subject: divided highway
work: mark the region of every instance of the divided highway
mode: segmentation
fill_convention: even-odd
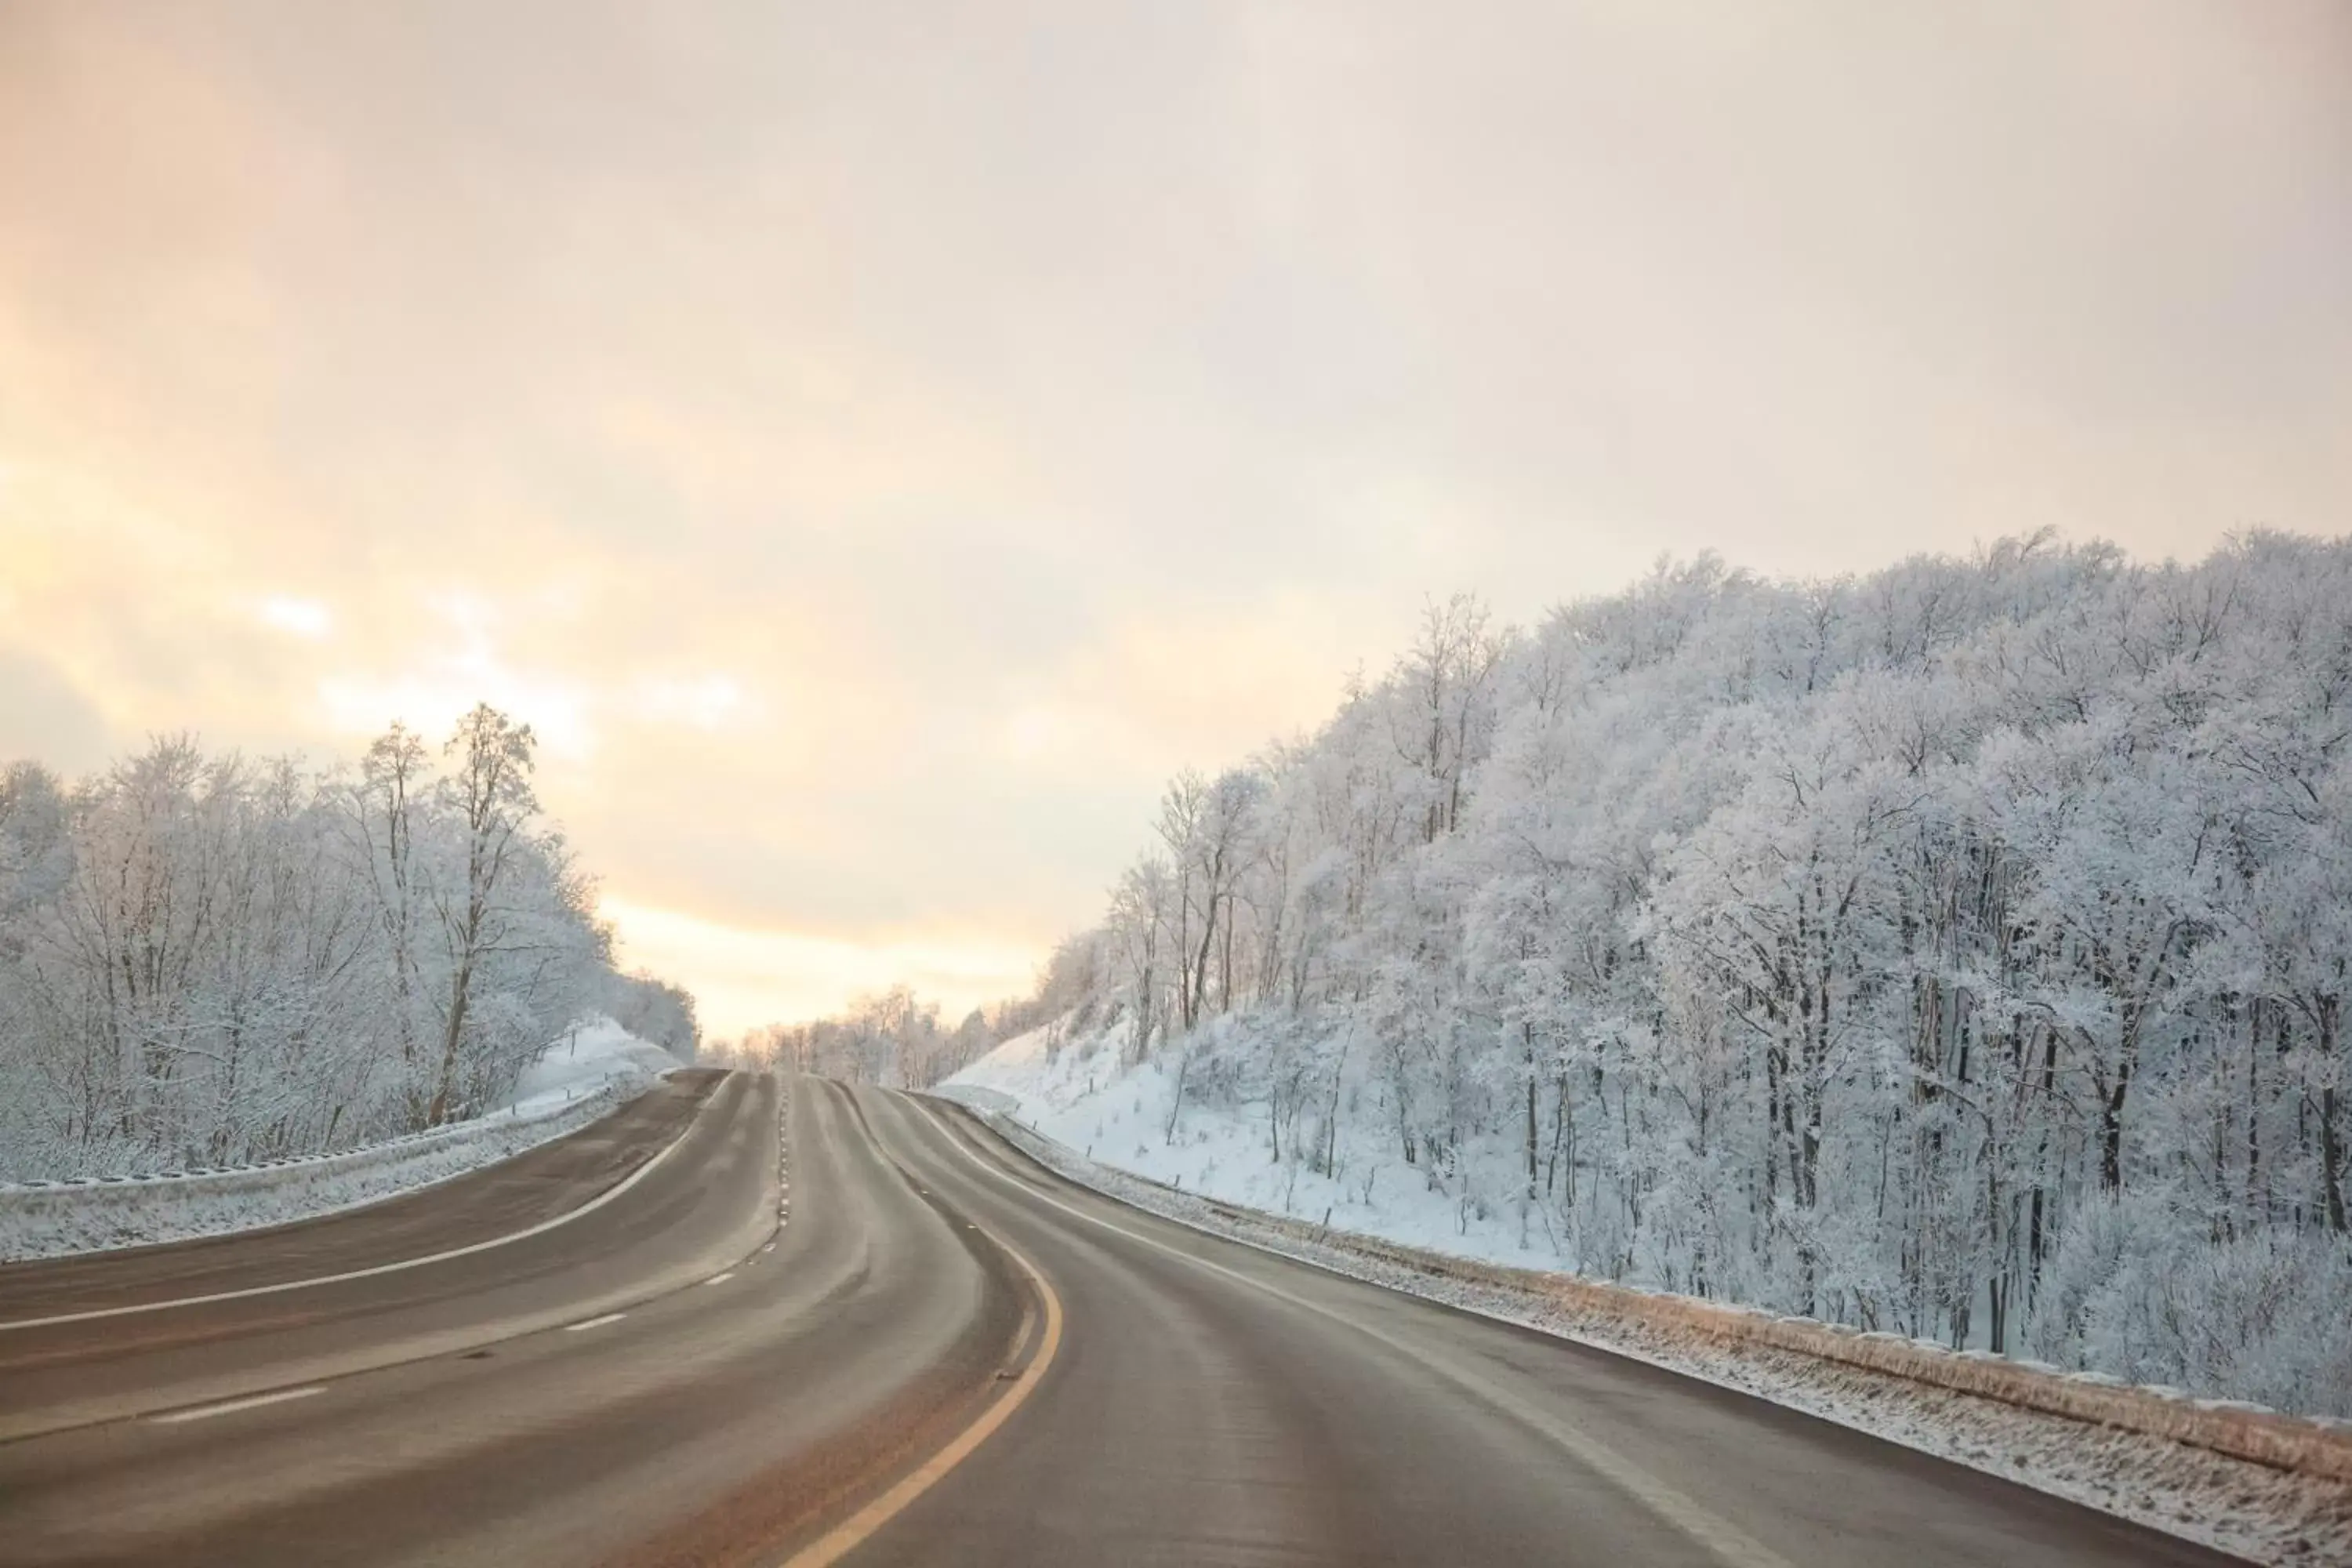
[[[1832,1564],[2206,1564],[2226,1560],[2003,1482],[1646,1366],[1334,1277],[1129,1210],[1045,1173],[950,1106],[823,1080],[704,1073],[683,1076],[613,1119],[504,1165],[373,1208],[254,1236],[0,1268],[0,1563],[1301,1563]]]

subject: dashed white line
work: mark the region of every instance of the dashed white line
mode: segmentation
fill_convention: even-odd
[[[308,1385],[157,1415],[147,1418],[153,1424],[179,1424],[299,1399],[324,1393],[325,1385]]]
[[[729,1270],[719,1274],[703,1281],[704,1286],[714,1286],[725,1283],[734,1277],[734,1270]]]
[[[580,1331],[607,1325],[623,1320],[628,1314],[617,1311],[565,1326],[566,1331]]]

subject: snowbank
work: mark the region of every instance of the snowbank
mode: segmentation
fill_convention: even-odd
[[[1090,1037],[1059,1044],[1052,1028],[1041,1028],[1008,1040],[946,1081],[940,1091],[979,1108],[1004,1111],[1075,1151],[1147,1179],[1231,1202],[1464,1258],[1530,1268],[1559,1269],[1574,1267],[1537,1217],[1531,1229],[1516,1212],[1482,1216],[1395,1158],[1386,1130],[1368,1116],[1345,1119],[1336,1167],[1347,1174],[1337,1181],[1294,1161],[1276,1162],[1268,1131],[1260,1118],[1189,1104],[1174,1118],[1175,1068],[1164,1055],[1133,1068],[1122,1068],[1109,1042]]]
[[[613,1083],[646,1085],[687,1064],[663,1047],[632,1035],[612,1018],[599,1015],[589,1017],[545,1047],[538,1060],[524,1069],[508,1103],[499,1109],[528,1112],[597,1092]]]
[[[386,1199],[508,1159],[586,1125],[635,1099],[681,1062],[601,1017],[581,1026],[575,1050],[569,1037],[526,1071],[511,1100],[482,1116],[365,1148],[232,1169],[173,1173],[145,1177],[0,1185],[0,1262],[175,1241],[286,1223]]]

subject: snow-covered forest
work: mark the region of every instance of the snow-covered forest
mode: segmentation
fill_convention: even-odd
[[[482,705],[439,747],[398,724],[369,747],[357,771],[308,772],[299,760],[206,754],[188,737],[160,739],[99,775],[70,785],[32,761],[0,767],[0,1179],[51,1178],[225,1164],[340,1149],[467,1117],[499,1100],[538,1053],[587,1010],[609,1013],[631,1031],[690,1058],[697,1040],[691,997],[656,980],[616,973],[612,935],[594,915],[592,884],[534,798],[532,731]]]
[[[2347,1237],[2347,969],[2352,942],[2352,544],[2259,533],[2192,565],[2136,563],[2107,545],[2007,540],[1969,559],[1916,559],[1867,577],[1773,583],[1703,557],[1513,633],[1465,598],[1431,608],[1415,646],[1381,679],[1357,681],[1323,729],[1215,776],[1180,775],[1099,925],[1057,952],[1032,1009],[1179,1084],[1176,1104],[1253,1119],[1265,1157],[1352,1182],[1408,1180],[1444,1193],[1463,1218],[1514,1215],[1576,1270],[2304,1409],[2352,1410],[2352,1244]]]

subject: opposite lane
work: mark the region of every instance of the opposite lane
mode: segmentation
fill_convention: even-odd
[[[628,1289],[632,1300],[614,1312],[588,1315],[578,1296],[562,1322],[331,1379],[311,1394],[278,1349],[301,1331],[256,1321],[200,1348],[205,1357],[234,1352],[284,1374],[280,1386],[236,1408],[185,1424],[116,1418],[0,1444],[0,1563],[758,1563],[777,1542],[845,1513],[871,1484],[921,1459],[982,1403],[1023,1325],[1024,1299],[1002,1260],[884,1161],[845,1095],[827,1085],[791,1094],[793,1222],[776,1231],[778,1084],[745,1076],[720,1091],[680,1152],[626,1202],[562,1230],[562,1261],[524,1280],[505,1248],[415,1271],[433,1285],[433,1300],[334,1318],[333,1332],[366,1337],[370,1351],[415,1340],[417,1316],[454,1303],[483,1316],[509,1291]],[[167,1348],[90,1340],[63,1373],[136,1382],[175,1354]],[[693,1234],[730,1238],[731,1255],[696,1258],[693,1277],[649,1296],[646,1283]],[[9,1408],[24,1386],[20,1368],[0,1384]]]

